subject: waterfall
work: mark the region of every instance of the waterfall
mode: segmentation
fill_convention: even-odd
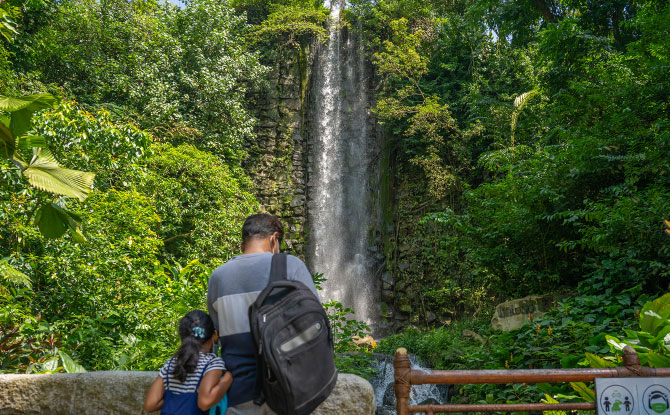
[[[334,299],[355,310],[356,318],[373,326],[379,312],[379,291],[374,272],[375,259],[371,258],[368,234],[375,224],[374,191],[376,171],[370,155],[374,150],[375,134],[369,108],[367,65],[358,36],[340,27],[339,8],[334,7],[330,14],[328,42],[317,54],[312,117],[312,158],[308,210],[309,227],[308,261],[313,272],[323,273],[327,280],[321,293],[323,301]]]
[[[377,414],[395,414],[395,397],[393,388],[394,380],[393,356],[376,354],[375,359],[373,363],[377,370],[377,374],[371,379],[371,383],[374,389],[377,409]],[[449,385],[441,385],[426,384],[422,385],[416,385],[412,387],[409,399],[409,405],[439,404],[448,402],[449,392]],[[428,370],[420,360],[415,356],[410,354],[409,356],[412,369],[421,370]]]

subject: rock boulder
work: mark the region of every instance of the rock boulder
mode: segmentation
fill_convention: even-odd
[[[493,328],[499,330],[508,331],[520,328],[530,320],[541,316],[552,308],[555,297],[551,294],[533,295],[499,304],[496,307],[495,313],[491,322]]]

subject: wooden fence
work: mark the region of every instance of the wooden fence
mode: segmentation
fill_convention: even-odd
[[[626,346],[623,351],[623,366],[614,368],[576,369],[539,369],[517,370],[439,370],[427,371],[411,369],[406,349],[400,348],[396,351],[394,363],[395,377],[394,387],[396,400],[397,415],[407,415],[411,413],[424,413],[431,415],[438,413],[516,412],[525,411],[540,413],[544,411],[568,411],[572,410],[593,411],[597,408],[595,402],[562,403],[556,404],[529,403],[513,404],[450,404],[409,406],[409,398],[412,385],[433,384],[488,384],[533,383],[590,382],[597,378],[630,377],[670,377],[670,368],[657,368],[641,367],[638,354],[632,347]]]

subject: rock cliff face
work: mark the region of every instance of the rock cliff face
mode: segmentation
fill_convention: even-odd
[[[304,243],[306,235],[306,185],[308,177],[309,154],[308,156],[305,104],[313,60],[313,45],[307,44],[298,48],[283,48],[271,64],[268,86],[252,97],[257,104],[254,111],[258,120],[256,127],[257,139],[247,147],[249,156],[243,165],[253,181],[255,186],[254,192],[263,210],[281,218],[285,228],[285,240],[287,251],[304,259]]]
[[[143,414],[142,408],[145,395],[150,385],[157,376],[157,372],[96,372],[73,374],[33,375],[0,375],[0,415],[136,415]],[[371,384],[358,376],[348,374],[340,374],[335,388],[329,397],[315,410],[314,415],[372,415],[375,411],[374,393]]]

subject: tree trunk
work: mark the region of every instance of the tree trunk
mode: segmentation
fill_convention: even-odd
[[[556,15],[552,13],[546,0],[535,0],[537,8],[541,13],[545,21],[552,23],[556,22],[558,20]]]

